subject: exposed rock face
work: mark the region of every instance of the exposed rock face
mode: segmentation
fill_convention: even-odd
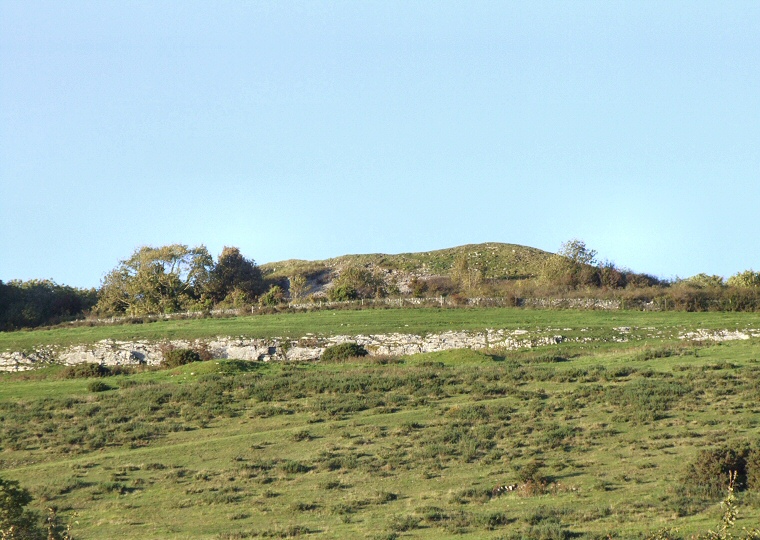
[[[685,333],[679,336],[680,338],[695,341],[714,341],[718,342],[740,340],[747,340],[757,336],[755,333],[738,331],[724,330],[711,331],[702,329],[697,331]]]
[[[309,336],[299,339],[259,339],[226,337],[194,341],[176,340],[163,342],[103,340],[95,344],[74,346],[57,351],[49,348],[28,353],[16,352],[0,353],[0,371],[20,371],[54,363],[69,365],[88,362],[110,365],[158,365],[163,359],[162,351],[168,346],[179,348],[205,348],[215,357],[256,361],[267,361],[272,359],[296,361],[317,360],[328,346],[349,342],[355,342],[365,347],[371,355],[403,355],[465,348],[480,349],[491,347],[513,349],[559,343],[565,339],[561,336],[529,337],[527,331],[489,330],[482,332],[452,331],[424,336],[398,333],[393,334],[321,337]]]
[[[68,365],[89,362],[111,365],[159,365],[163,359],[163,352],[168,346],[176,348],[193,348],[206,350],[215,358],[261,361],[277,360],[292,361],[317,360],[328,346],[354,341],[366,348],[371,356],[395,356],[466,348],[512,350],[557,344],[567,340],[585,343],[600,339],[588,337],[566,337],[556,333],[559,329],[539,331],[497,329],[477,332],[451,331],[423,336],[403,333],[368,335],[343,335],[328,337],[307,335],[299,339],[257,339],[241,337],[221,337],[205,340],[176,340],[160,342],[104,340],[94,344],[80,345],[59,349],[47,346],[28,352],[0,352],[0,371],[22,371],[54,363]],[[760,329],[734,330],[701,330],[676,333],[672,337],[693,341],[715,341],[742,340],[760,337]],[[633,328],[626,326],[614,328],[615,333],[608,340],[619,342],[655,337],[652,328],[637,328],[638,336],[632,336]],[[567,328],[562,331],[573,331]]]

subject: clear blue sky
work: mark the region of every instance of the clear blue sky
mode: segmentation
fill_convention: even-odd
[[[517,243],[556,252],[563,241],[578,237],[616,264],[663,277],[685,277],[701,272],[727,276],[760,264],[760,1],[500,2],[387,1],[306,2],[0,0],[0,280],[46,278],[76,286],[97,286],[102,276],[141,245],[205,244],[215,256],[228,244],[261,263],[291,258],[318,259],[350,253],[423,251],[486,241]]]

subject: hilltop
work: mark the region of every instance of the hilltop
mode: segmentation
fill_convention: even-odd
[[[296,275],[303,275],[308,279],[312,292],[322,293],[348,268],[363,268],[382,276],[386,284],[395,284],[401,293],[409,293],[409,284],[414,279],[451,278],[456,270],[456,262],[465,260],[469,268],[476,269],[484,279],[509,280],[530,279],[539,275],[544,264],[553,254],[539,249],[515,244],[490,242],[479,244],[471,244],[445,249],[413,253],[389,254],[367,254],[345,255],[324,260],[312,261],[294,259],[260,265],[264,278],[274,282]]]
[[[484,302],[499,306],[580,307],[618,306],[630,309],[704,311],[754,311],[760,309],[760,272],[746,270],[727,279],[702,273],[684,280],[669,281],[597,260],[597,252],[576,239],[564,243],[556,254],[517,244],[491,242],[416,253],[347,255],[316,261],[295,259],[258,265],[234,247],[226,247],[215,260],[205,246],[172,245],[156,247],[142,246],[107,273],[99,289],[81,290],[46,281],[0,283],[0,331],[53,325],[82,318],[97,322],[105,317],[146,317],[225,313],[243,314],[323,306],[324,302],[356,301],[363,306],[367,300],[393,304],[434,302],[438,305],[469,305]]]

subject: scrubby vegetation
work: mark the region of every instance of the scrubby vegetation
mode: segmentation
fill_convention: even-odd
[[[345,360],[367,356],[368,352],[365,348],[355,343],[345,343],[328,347],[327,347],[321,355],[321,360],[327,362]]]
[[[760,306],[760,273],[748,270],[728,278],[699,274],[688,279],[669,281],[621,268],[610,261],[597,260],[597,253],[578,239],[564,243],[556,254],[518,245],[491,243],[420,253],[393,255],[350,255],[322,261],[286,261],[259,266],[234,247],[225,247],[215,263],[205,246],[190,247],[180,244],[158,247],[141,247],[106,275],[99,290],[84,291],[43,281],[0,283],[0,330],[49,325],[87,315],[131,317],[135,321],[147,316],[195,313],[209,315],[213,310],[230,313],[271,312],[294,304],[314,307],[329,302],[345,303],[397,299],[422,299],[447,306],[477,305],[522,306],[529,305],[564,306],[559,300],[607,300],[629,309],[701,311],[756,311]]]
[[[354,342],[328,348],[319,363],[289,364],[213,360],[207,348],[166,348],[161,368],[79,365],[0,375],[0,529],[3,538],[69,538],[57,515],[70,523],[78,512],[77,538],[280,538],[318,536],[337,538],[623,538],[758,538],[753,526],[760,522],[760,363],[757,337],[738,343],[699,342],[702,329],[742,330],[746,338],[758,329],[756,316],[737,313],[684,313],[756,311],[760,303],[757,273],[748,270],[730,278],[703,275],[668,283],[600,261],[581,241],[571,241],[555,255],[510,245],[490,244],[422,254],[361,256],[259,267],[234,248],[226,248],[215,263],[204,247],[141,248],[108,275],[99,292],[77,291],[50,283],[0,284],[0,322],[8,329],[59,322],[93,308],[101,314],[130,316],[122,326],[66,328],[1,334],[0,349],[26,350],[110,339],[193,339],[224,335],[297,338],[310,334],[438,332],[450,329],[543,328],[549,337],[561,331],[564,342],[539,349],[460,351],[405,357],[375,357]],[[323,300],[362,302],[390,297],[428,298],[445,307],[498,300],[498,305],[524,306],[528,298],[593,298],[618,301],[622,308],[661,310],[666,313],[424,308],[404,310],[281,313],[290,299],[312,306]],[[273,314],[267,316],[154,322],[151,316],[188,310],[208,313],[213,307]]]
[[[167,367],[177,367],[191,363],[201,361],[200,354],[195,350],[183,348],[176,349],[172,349],[165,351],[164,356],[163,365]]]
[[[65,526],[59,523],[56,510],[52,508],[48,508],[47,516],[44,520],[35,512],[26,507],[34,500],[28,490],[24,488],[16,481],[5,480],[0,476],[0,539],[5,540],[73,540],[71,536],[71,523]]]
[[[0,331],[16,330],[21,328],[36,327],[46,325],[53,325],[80,317],[97,303],[97,290],[86,290],[60,285],[48,280],[32,280],[30,281],[11,281],[7,283],[0,282]]]
[[[209,360],[159,370],[107,373],[93,367],[0,375],[0,465],[4,479],[19,482],[34,499],[25,506],[39,516],[56,506],[63,521],[78,513],[75,538],[261,538],[286,537],[375,538],[691,538],[723,523],[729,471],[736,471],[731,504],[737,521],[728,529],[737,538],[760,522],[758,471],[760,363],[757,338],[742,342],[677,344],[654,336],[647,342],[567,343],[526,351],[454,351],[381,360],[355,354],[339,361],[296,364]],[[544,325],[563,325],[569,313],[535,312]],[[678,314],[651,314],[659,328],[677,323]],[[109,389],[92,390],[100,382]]]

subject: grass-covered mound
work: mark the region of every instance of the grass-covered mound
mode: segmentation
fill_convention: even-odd
[[[347,255],[320,261],[288,260],[261,265],[262,273],[269,279],[291,276],[295,274],[312,275],[341,268],[355,266],[370,266],[389,271],[400,271],[411,274],[447,276],[451,274],[456,260],[458,256],[466,255],[472,264],[478,264],[486,269],[484,277],[491,279],[504,279],[535,276],[539,274],[545,262],[552,254],[535,248],[512,244],[491,242],[493,243],[473,244],[424,252],[396,254],[373,254]]]

